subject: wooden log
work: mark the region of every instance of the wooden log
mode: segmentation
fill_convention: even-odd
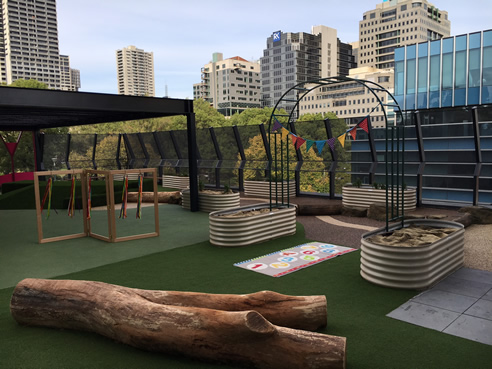
[[[138,290],[97,282],[58,280],[25,279],[16,286],[11,301],[11,314],[19,324],[91,331],[141,349],[166,353],[191,356],[202,360],[239,365],[251,368],[345,368],[346,338],[332,336],[273,325],[256,311],[227,311],[197,307],[190,307],[167,305],[152,301],[152,294],[140,294]]]
[[[158,192],[157,197],[158,195],[158,202],[161,203],[167,203],[172,199],[179,199],[180,197],[180,191],[175,191],[173,192]],[[143,192],[142,195],[142,202],[154,202],[154,192]],[[128,202],[137,202],[138,200],[138,192],[129,192],[128,195]]]

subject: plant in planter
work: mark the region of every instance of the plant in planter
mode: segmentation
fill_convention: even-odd
[[[210,189],[206,189],[203,181],[199,179],[198,186],[198,202],[200,211],[211,212],[240,206],[240,201],[239,192],[232,191],[228,185],[224,185],[224,190]],[[182,202],[182,207],[186,209],[190,209],[190,193],[189,189],[186,189],[181,192]]]

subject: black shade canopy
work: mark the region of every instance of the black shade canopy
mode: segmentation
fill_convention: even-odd
[[[13,130],[18,131],[81,125],[140,119],[178,115],[187,115],[193,112],[193,100],[128,96],[110,94],[90,93],[8,87],[0,87],[0,130]]]

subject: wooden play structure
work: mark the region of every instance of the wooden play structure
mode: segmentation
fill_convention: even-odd
[[[159,222],[158,205],[157,182],[157,169],[144,169],[110,170],[66,170],[34,172],[34,182],[37,222],[38,236],[38,243],[45,243],[84,237],[93,237],[108,242],[118,242],[159,236]],[[138,180],[143,182],[143,177],[146,173],[151,175],[153,180],[154,214],[154,220],[155,228],[154,232],[118,237],[116,223],[116,213],[114,184],[115,178],[123,181],[128,180],[129,175],[140,179]],[[43,211],[47,204],[47,211],[49,217],[52,186],[52,179],[54,176],[69,177],[72,182],[68,207],[68,215],[73,217],[75,198],[75,182],[80,181],[81,197],[83,215],[81,219],[83,228],[82,232],[53,237],[43,237]],[[91,225],[92,220],[91,213],[92,208],[91,201],[91,182],[93,178],[99,180],[104,180],[105,184],[107,221],[108,227],[108,235],[106,236],[93,232]],[[39,177],[48,177],[46,189],[42,198],[39,187]],[[127,198],[124,198],[121,205],[120,213],[126,218],[126,202]],[[137,218],[140,217],[141,207],[141,196],[137,205]],[[142,193],[142,186],[140,182],[139,189],[140,196]],[[129,193],[124,191],[126,197]]]

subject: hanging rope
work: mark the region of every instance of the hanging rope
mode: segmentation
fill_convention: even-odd
[[[42,202],[41,207],[41,214],[43,210],[46,200],[48,199],[47,215],[46,219],[48,219],[50,215],[51,204],[52,186],[52,180],[51,176],[48,180],[47,187],[46,185],[45,191]]]
[[[92,206],[91,199],[92,193],[91,180],[91,176],[89,176],[88,188],[87,205],[87,218],[88,220],[91,219],[91,210]]]
[[[68,216],[73,218],[74,214],[75,206],[75,178],[76,177],[72,176],[71,185],[70,197],[68,207]]]
[[[140,174],[139,173],[138,180],[138,193],[137,208],[136,217],[137,219],[141,219],[142,202],[143,190],[143,176]]]
[[[128,177],[129,176],[125,175],[123,183],[123,187],[122,202],[119,217],[125,219],[127,216],[127,210],[128,190]]]

